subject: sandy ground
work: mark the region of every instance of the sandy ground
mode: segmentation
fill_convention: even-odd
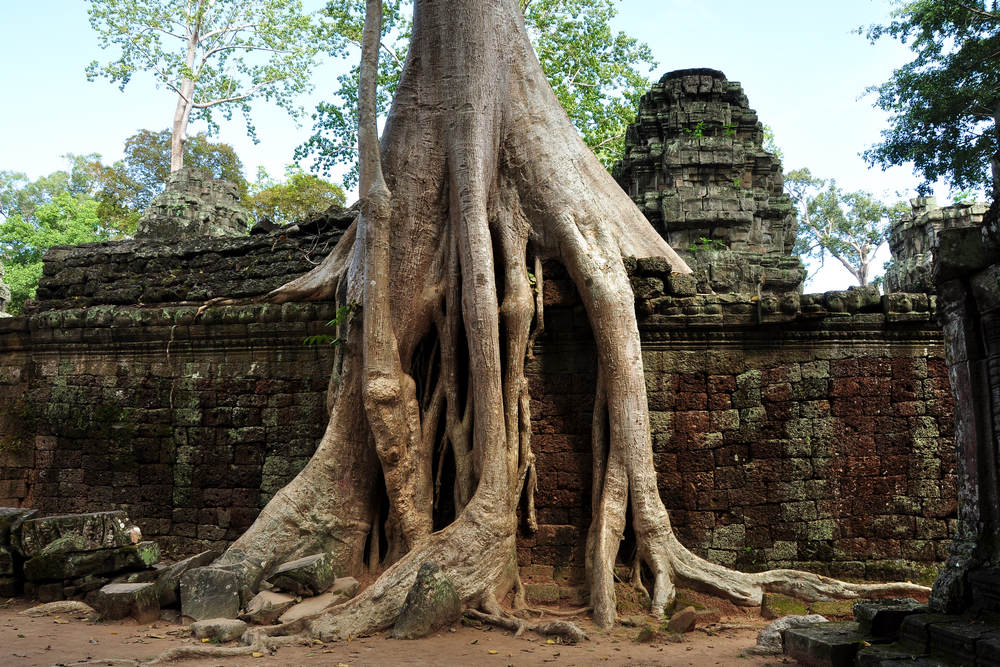
[[[663,640],[648,644],[634,642],[638,628],[619,626],[610,631],[601,631],[586,620],[577,621],[591,639],[576,645],[563,645],[530,633],[518,638],[500,629],[483,629],[459,625],[419,640],[400,641],[377,635],[344,642],[283,647],[261,657],[228,657],[185,661],[179,664],[232,667],[247,666],[327,665],[334,667],[377,665],[474,665],[481,667],[513,665],[679,665],[683,666],[736,665],[744,666],[788,664],[785,658],[741,657],[740,652],[754,644],[758,630],[768,623],[752,610],[730,610],[720,622],[684,635],[679,642]],[[168,648],[200,644],[184,627],[164,621],[139,626],[132,620],[96,623],[65,616],[33,618],[18,614],[35,604],[24,600],[0,601],[0,665],[103,665],[126,664],[117,660],[149,660]]]

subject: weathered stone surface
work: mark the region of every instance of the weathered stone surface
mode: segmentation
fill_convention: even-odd
[[[160,608],[156,595],[155,586],[151,583],[137,583],[133,584],[109,584],[101,588],[94,599],[93,606],[105,620],[115,620],[131,616],[141,623],[148,623],[157,620],[160,615]]]
[[[261,591],[247,604],[245,612],[238,617],[246,622],[264,625],[271,625],[283,614],[295,604],[295,598],[290,595],[271,591]]]
[[[869,600],[856,602],[853,607],[854,617],[863,633],[878,637],[893,638],[897,636],[901,625],[906,616],[916,613],[924,613],[928,611],[927,605],[918,602],[910,598],[893,598],[895,599]]]
[[[784,653],[804,665],[815,667],[853,667],[857,652],[867,640],[856,622],[845,622],[841,623],[822,623],[809,627],[791,628],[783,632]]]
[[[40,617],[58,615],[69,615],[75,617],[82,617],[88,620],[97,620],[100,615],[95,609],[81,601],[58,601],[39,605],[19,612],[20,615],[32,617]]]
[[[133,544],[130,532],[133,525],[124,511],[111,511],[27,519],[23,522],[19,530],[18,549],[26,558],[47,554],[124,547]]]
[[[16,577],[0,576],[0,597],[6,598],[19,596],[22,592],[23,588],[23,583],[22,579]]]
[[[693,606],[688,606],[674,613],[667,623],[666,627],[667,631],[675,633],[685,633],[693,631],[696,625],[698,617],[697,612]]]
[[[228,642],[239,638],[247,630],[247,623],[241,620],[225,618],[217,618],[197,621],[191,624],[190,629],[196,638],[214,640],[221,642]]]
[[[348,597],[341,593],[333,593],[331,590],[316,596],[307,598],[301,602],[290,607],[280,615],[279,620],[282,623],[288,623],[320,612],[346,601]]]
[[[762,598],[761,609],[761,615],[766,619],[778,619],[784,617],[804,616],[808,610],[805,604],[801,601],[791,597],[779,594],[769,593],[765,593]]]
[[[0,507],[0,547],[14,547],[13,543],[12,530],[17,528],[26,520],[38,514],[37,510],[24,508]]]
[[[185,573],[192,569],[209,565],[219,556],[220,552],[213,550],[208,550],[177,562],[165,568],[158,573],[156,579],[156,587],[158,599],[161,607],[168,607],[176,603],[180,598],[180,585],[181,579]]]
[[[208,567],[190,569],[181,576],[180,585],[181,611],[183,616],[198,620],[221,618],[236,618],[240,609],[240,583],[235,573],[225,569]]]
[[[324,592],[334,583],[336,576],[333,559],[329,553],[321,553],[301,558],[281,565],[269,578],[273,585],[295,595],[306,596],[312,596]]]
[[[38,581],[75,578],[87,575],[102,575],[130,569],[144,569],[159,561],[160,551],[158,543],[147,541],[136,545],[96,550],[46,554],[33,557],[24,562],[24,577],[30,581]]]
[[[343,596],[346,600],[352,598],[358,591],[360,587],[360,583],[353,577],[338,577],[334,584],[329,590],[331,594]]]
[[[250,212],[238,204],[238,190],[235,184],[212,178],[210,174],[195,168],[185,168],[173,173],[168,177],[164,191],[155,197],[139,220],[136,238],[183,239],[199,236],[221,237],[244,235],[249,228]]]
[[[396,639],[413,639],[425,636],[441,628],[458,621],[461,616],[461,601],[454,586],[442,571],[439,565],[429,561],[421,564],[413,585],[407,595],[391,634]]]
[[[827,619],[819,615],[811,614],[809,615],[787,616],[776,620],[767,626],[758,634],[756,646],[748,650],[748,653],[763,655],[782,654],[782,633],[791,628],[798,628],[811,626],[818,623],[826,623]]]
[[[14,564],[13,555],[7,547],[0,545],[0,577],[6,576],[10,576],[14,574]]]

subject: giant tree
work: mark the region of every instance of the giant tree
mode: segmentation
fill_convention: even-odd
[[[634,119],[639,97],[648,90],[650,83],[643,72],[651,71],[655,65],[649,46],[621,32],[615,32],[611,25],[619,0],[518,0],[525,18],[526,30],[539,58],[542,68],[558,99],[585,141],[608,168],[622,156],[625,129]],[[336,91],[315,109],[313,136],[296,149],[296,159],[314,157],[317,166],[326,171],[339,164],[350,167],[345,182],[352,186],[357,178],[357,117],[359,66],[339,76]],[[407,0],[387,0],[383,5],[383,21],[377,102],[380,115],[387,111],[396,89],[409,46],[412,27],[407,12],[413,5]],[[361,43],[365,6],[364,0],[328,0],[324,13],[326,36],[331,55],[340,58],[355,58]]]
[[[886,36],[907,43],[914,54],[913,60],[894,71],[890,80],[870,90],[877,92],[876,106],[890,113],[889,127],[882,133],[883,140],[865,152],[869,163],[887,166],[912,162],[925,179],[922,189],[926,191],[935,180],[943,178],[959,189],[991,189],[995,199],[1000,193],[1000,11],[995,0],[910,0],[899,3],[889,24],[868,27],[867,36],[874,41]]]
[[[694,556],[676,538],[657,490],[639,336],[624,256],[662,256],[679,272],[690,271],[612,179],[574,129],[547,82],[529,42],[517,0],[415,0],[412,42],[380,144],[375,131],[375,66],[380,2],[370,0],[361,91],[361,214],[320,266],[269,295],[273,300],[330,299],[354,306],[355,317],[344,320],[328,398],[329,424],[313,458],[292,482],[275,494],[254,523],[213,565],[251,589],[283,561],[321,551],[331,552],[344,571],[377,574],[373,583],[353,599],[306,620],[262,630],[266,636],[306,631],[324,640],[356,636],[392,624],[420,565],[430,559],[442,566],[466,604],[491,610],[516,581],[515,542],[519,498],[532,492],[533,453],[524,360],[539,320],[541,268],[545,260],[563,264],[580,294],[596,341],[598,370],[593,422],[593,519],[586,541],[586,562],[594,619],[603,626],[615,622],[614,566],[629,509],[639,557],[652,574],[651,604],[658,613],[673,599],[676,581],[700,586],[745,604],[759,603],[764,590],[845,597],[873,592],[925,590],[908,584],[885,586],[844,583],[808,573],[781,570],[744,575]],[[451,468],[441,478],[455,482],[443,487],[437,483],[441,465]],[[454,499],[452,503],[434,504],[443,493]]]
[[[214,112],[219,111],[228,119],[235,108],[243,111],[249,133],[254,137],[254,127],[250,120],[250,103],[259,97],[297,114],[295,96],[310,89],[309,74],[320,51],[315,25],[302,8],[300,0],[90,0],[90,24],[97,31],[102,48],[118,47],[120,57],[103,65],[93,61],[87,68],[88,79],[104,76],[124,88],[137,72],[150,72],[158,83],[177,95],[171,131],[171,172],[182,168],[187,128],[192,115],[215,129]]]

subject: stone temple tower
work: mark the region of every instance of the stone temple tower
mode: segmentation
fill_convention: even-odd
[[[684,69],[668,73],[642,97],[636,121],[627,129],[625,156],[614,168],[613,175],[664,238],[696,269],[704,267],[715,291],[799,291],[806,274],[798,257],[791,257],[796,231],[795,209],[783,189],[782,165],[775,155],[763,149],[763,128],[738,82],[728,81],[722,72],[710,69]]]

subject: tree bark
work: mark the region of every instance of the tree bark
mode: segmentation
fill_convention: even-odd
[[[329,428],[311,462],[266,507],[259,518],[217,563],[239,569],[249,588],[284,561],[322,549],[332,551],[344,570],[359,573],[368,562],[380,577],[353,600],[300,623],[267,629],[272,636],[305,631],[321,639],[347,638],[391,625],[422,561],[433,560],[443,567],[465,603],[491,611],[516,579],[515,533],[520,495],[532,487],[529,400],[523,369],[533,326],[540,326],[528,268],[548,259],[564,264],[583,300],[597,342],[599,374],[594,435],[593,523],[587,538],[587,566],[595,621],[605,626],[615,622],[614,567],[630,502],[640,558],[654,574],[653,607],[658,614],[673,599],[675,580],[703,587],[746,604],[759,603],[763,590],[793,591],[805,597],[869,595],[871,588],[783,570],[746,576],[695,557],[676,540],[657,490],[639,335],[624,256],[665,256],[677,272],[691,271],[651,226],[582,142],[548,85],[530,45],[516,0],[416,0],[411,48],[378,151],[368,138],[362,147],[363,213],[327,258],[310,273],[272,293],[273,301],[334,297],[341,304],[361,304],[361,314],[346,325],[346,343],[331,382]],[[454,493],[455,516],[434,517],[436,499]],[[434,489],[441,465],[452,465],[454,489]],[[387,513],[375,507],[382,487],[390,500]],[[384,187],[369,166],[384,169]],[[378,545],[380,534],[389,542],[384,553]],[[923,590],[903,584],[891,591]],[[374,131],[370,117],[361,130]]]

